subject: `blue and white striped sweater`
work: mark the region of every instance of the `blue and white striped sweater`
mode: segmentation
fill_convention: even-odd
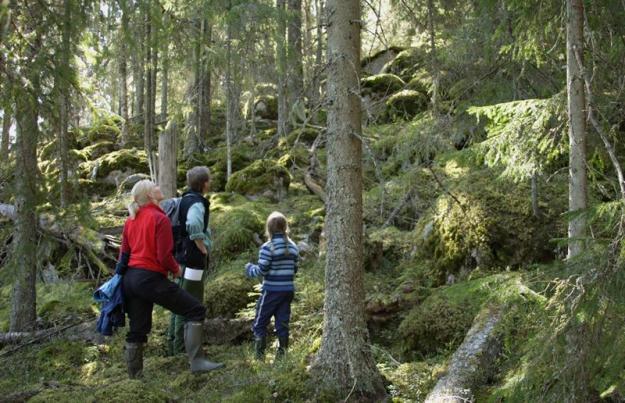
[[[246,272],[248,277],[263,277],[262,291],[294,291],[293,277],[297,272],[299,259],[297,246],[290,240],[286,241],[285,237],[281,234],[275,234],[272,239],[261,246],[259,253],[258,265],[249,263],[246,266]],[[289,255],[285,254],[288,247]]]

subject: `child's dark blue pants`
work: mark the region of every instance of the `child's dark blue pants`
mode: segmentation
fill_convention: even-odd
[[[294,295],[294,291],[262,291],[261,295],[256,305],[256,317],[252,328],[256,338],[266,337],[267,328],[272,316],[275,318],[275,329],[278,337],[289,337],[289,325],[291,309],[291,305]]]

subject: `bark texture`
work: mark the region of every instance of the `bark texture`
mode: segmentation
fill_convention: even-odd
[[[16,176],[15,205],[17,214],[15,222],[14,255],[14,260],[19,263],[19,269],[15,271],[15,280],[12,298],[12,308],[10,318],[10,332],[28,331],[33,328],[36,320],[36,290],[35,286],[37,266],[37,220],[36,216],[37,174],[37,158],[36,151],[39,134],[38,122],[39,114],[37,97],[39,92],[38,75],[35,67],[28,67],[24,73],[33,85],[27,90],[15,97],[17,129],[16,146],[16,171],[21,173]]]
[[[177,125],[175,121],[172,121],[168,126],[166,130],[161,131],[159,135],[158,152],[158,159],[159,163],[158,174],[158,183],[166,199],[176,196],[176,179],[177,169],[176,165],[177,147]]]
[[[582,63],[584,11],[582,0],[567,0],[567,84],[569,131],[569,212],[576,212],[587,208],[586,143],[586,124],[584,84],[581,67]],[[568,229],[569,244],[568,249],[568,259],[580,254],[584,248],[583,238],[586,236],[587,228],[585,216],[578,214],[570,219]]]
[[[278,22],[277,27],[276,44],[276,48],[278,100],[278,112],[277,135],[280,137],[285,136],[289,133],[288,114],[287,84],[288,86],[287,72],[286,23],[286,0],[276,0],[276,7]]]
[[[2,112],[4,113],[3,117],[2,136],[0,147],[0,160],[5,161],[8,157],[9,153],[10,131],[11,126],[12,122],[10,110],[6,109]]]
[[[346,400],[377,400],[385,397],[385,390],[370,349],[365,317],[363,276],[362,161],[361,124],[361,107],[358,88],[360,63],[360,4],[358,0],[330,0],[328,4],[329,27],[328,32],[328,59],[330,72],[328,82],[328,148],[327,215],[326,220],[327,250],[325,283],[324,326],[321,346],[313,366],[313,373],[322,388],[333,390]]]
[[[304,80],[302,46],[302,0],[288,0],[288,71],[287,75],[288,79],[288,104],[290,108],[294,108],[301,99],[303,95]]]

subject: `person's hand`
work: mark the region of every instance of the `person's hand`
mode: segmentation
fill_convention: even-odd
[[[173,273],[172,274],[172,275],[174,279],[179,278],[180,278],[182,271],[180,268],[179,270]]]
[[[250,263],[246,263],[245,266],[245,273],[247,277],[251,277],[250,274],[250,270],[252,266],[252,264]]]

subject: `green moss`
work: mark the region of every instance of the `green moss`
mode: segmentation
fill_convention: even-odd
[[[91,144],[103,141],[117,142],[121,134],[121,118],[115,115],[110,115],[105,117],[101,117],[90,127],[86,129],[83,129],[84,134],[89,144]]]
[[[426,95],[430,93],[430,90],[432,86],[432,79],[429,73],[424,69],[420,69],[413,75],[407,85],[408,89],[416,91]]]
[[[387,116],[392,119],[402,118],[403,119],[410,119],[426,109],[429,101],[428,97],[421,92],[406,89],[408,90],[403,90],[394,94],[386,101],[387,111]]]
[[[396,57],[385,65],[382,70],[382,73],[387,73],[394,74],[405,80],[410,80],[410,77],[422,66],[425,59],[424,56],[420,50],[416,48],[410,48],[400,52]]]
[[[301,168],[307,165],[309,160],[309,153],[306,147],[300,144],[298,144],[290,149],[287,153],[282,155],[278,160],[277,163],[286,168],[292,168],[296,166]]]
[[[190,158],[178,165],[177,174],[177,183],[179,188],[186,187],[186,172],[191,168],[195,166],[208,166],[211,172],[211,189],[214,191],[224,191],[226,184],[227,160],[227,150],[225,146],[220,146],[206,153],[193,154]],[[232,172],[238,171],[244,168],[250,164],[252,160],[250,156],[253,155],[253,150],[249,145],[243,144],[239,144],[231,149],[231,154]]]
[[[286,139],[286,144],[289,146],[293,146],[296,142],[303,143],[307,145],[311,145],[319,135],[321,133],[318,129],[310,127],[300,127],[292,130],[289,134]]]
[[[254,234],[261,236],[264,230],[264,222],[266,211],[262,205],[253,202],[240,204],[234,201],[229,202],[219,195],[214,195],[211,199],[211,226],[215,243],[215,252],[218,257],[231,257],[255,247],[254,238]]]
[[[263,96],[270,95],[274,95],[277,93],[277,89],[275,84],[271,83],[260,83],[255,85],[254,90],[257,95]]]
[[[116,150],[116,146],[113,142],[104,140],[88,146],[78,152],[87,160],[91,160],[99,158]]]
[[[255,115],[263,119],[267,119],[276,120],[278,116],[278,103],[277,98],[273,95],[259,95],[254,101],[254,111]]]
[[[92,161],[80,164],[81,177],[86,178],[90,178],[95,167],[97,167],[97,173],[96,178],[100,179],[108,176],[112,171],[116,171],[138,173],[149,173],[147,158],[145,150],[131,149],[123,149],[106,154]]]
[[[399,327],[398,332],[404,340],[404,347],[406,352],[414,352],[427,356],[445,349],[453,348],[460,344],[471,324],[475,313],[467,310],[464,301],[456,303],[439,296],[431,296],[422,304],[412,309],[404,319]]]
[[[258,194],[268,190],[278,192],[282,189],[288,189],[291,178],[288,170],[277,162],[272,160],[257,160],[246,168],[233,174],[228,181],[226,187],[226,191],[250,195]]]
[[[463,165],[471,162],[452,159],[445,163],[443,170],[437,170],[439,179],[447,177],[448,194],[440,196],[433,208],[419,220],[416,230],[420,251],[435,262],[438,272],[438,281],[443,282],[448,273],[458,273],[461,269],[470,270],[476,267],[484,268],[514,266],[536,262],[543,262],[553,258],[554,247],[549,240],[564,235],[564,223],[561,217],[566,205],[566,184],[559,180],[554,180],[543,188],[541,206],[542,218],[535,218],[532,211],[529,184],[516,184],[509,180],[498,179],[498,172],[487,168],[478,169]]]
[[[399,77],[393,74],[379,74],[367,77],[366,77],[361,80],[361,87],[364,93],[372,93],[384,95],[389,95],[403,89],[407,84]]]
[[[206,281],[205,285],[204,300],[207,310],[207,317],[212,318],[217,317],[234,318],[239,311],[247,307],[255,298],[253,291],[257,280],[253,280],[247,279],[244,273],[244,265],[251,260],[243,258],[220,265],[216,273],[212,274]]]

